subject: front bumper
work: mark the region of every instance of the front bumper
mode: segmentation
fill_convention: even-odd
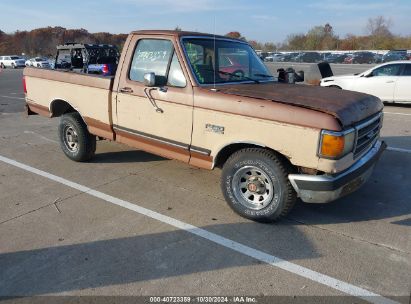
[[[301,200],[308,203],[326,203],[337,199],[355,191],[361,187],[368,179],[371,174],[376,163],[387,145],[382,141],[377,141],[371,149],[355,163],[349,168],[344,171],[334,175],[318,175],[290,174],[288,177],[291,183]]]

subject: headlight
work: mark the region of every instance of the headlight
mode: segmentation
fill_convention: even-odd
[[[355,138],[355,132],[354,128],[346,131],[341,132],[337,132],[324,130],[321,133],[320,143],[319,150],[319,156],[324,158],[335,159],[339,159],[353,151],[354,144]]]

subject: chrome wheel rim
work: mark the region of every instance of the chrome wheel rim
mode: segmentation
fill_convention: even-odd
[[[78,137],[77,133],[74,129],[74,128],[70,126],[66,126],[64,130],[64,141],[65,145],[69,151],[73,152],[77,152],[78,148]]]
[[[249,209],[258,210],[265,208],[271,202],[274,195],[274,186],[272,181],[268,174],[261,169],[255,166],[246,166],[239,169],[234,175],[232,181],[232,186],[235,197],[242,205]]]

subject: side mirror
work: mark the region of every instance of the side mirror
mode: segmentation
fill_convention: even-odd
[[[156,79],[154,71],[149,73],[145,73],[144,76],[144,85],[148,87],[154,87],[156,84]]]

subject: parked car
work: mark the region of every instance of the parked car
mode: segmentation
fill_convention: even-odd
[[[354,56],[354,54],[347,54],[347,55],[344,59],[343,63],[346,64],[352,64],[353,62],[352,63]]]
[[[276,53],[272,55],[272,61],[275,62],[279,62],[283,61],[284,55],[285,54],[280,53]]]
[[[313,86],[278,83],[247,42],[216,35],[177,31],[133,31],[127,38],[115,77],[104,77],[66,71],[25,68],[24,82],[28,115],[38,113],[48,117],[61,117],[58,134],[63,153],[73,161],[88,161],[96,152],[96,136],[126,144],[167,158],[176,159],[194,166],[210,170],[216,167],[222,167],[220,187],[229,206],[241,216],[257,221],[271,222],[279,219],[291,210],[298,196],[305,202],[328,202],[355,191],[367,180],[386,145],[379,140],[383,105],[377,97],[354,92],[339,91]],[[222,78],[219,62],[214,55],[224,53],[245,66],[243,77]],[[361,141],[357,141],[358,134],[365,135]]]
[[[326,87],[334,87],[342,89],[356,91],[373,95],[378,97],[385,102],[411,103],[411,90],[409,89],[411,86],[411,61],[396,61],[393,62],[382,64],[357,75],[334,76],[322,79],[320,85]]]
[[[291,62],[295,61],[295,58],[300,54],[297,52],[294,52],[290,53],[284,54],[281,61],[284,62]]]
[[[233,55],[220,55],[219,62],[219,67],[220,65],[219,71],[221,71],[222,72],[220,77],[227,79],[234,77],[233,75],[237,75],[238,77],[236,78],[240,78],[244,77],[248,66],[247,64],[242,64],[241,65],[239,56],[234,57]],[[244,59],[247,61],[247,58]]]
[[[300,53],[295,59],[296,62],[315,63],[319,62],[323,60],[322,56],[317,52],[302,52],[304,53]]]
[[[37,57],[29,59],[25,62],[25,66],[29,66],[41,68],[50,68],[50,65],[47,58]]]
[[[25,60],[19,56],[13,55],[11,56],[0,56],[0,68],[5,68],[10,67],[12,68],[25,67]]]
[[[344,63],[345,59],[350,55],[348,54],[333,54],[326,58],[326,60],[327,62],[332,63]]]
[[[387,53],[382,57],[382,62],[388,62],[402,60],[408,60],[408,57],[406,51],[405,53],[399,52],[391,52],[391,51]]]
[[[369,52],[355,52],[351,63],[356,64],[370,64],[374,63],[375,57],[375,53]]]
[[[375,53],[374,56],[374,63],[382,63],[383,61],[382,62],[383,58],[383,55],[381,54]]]

